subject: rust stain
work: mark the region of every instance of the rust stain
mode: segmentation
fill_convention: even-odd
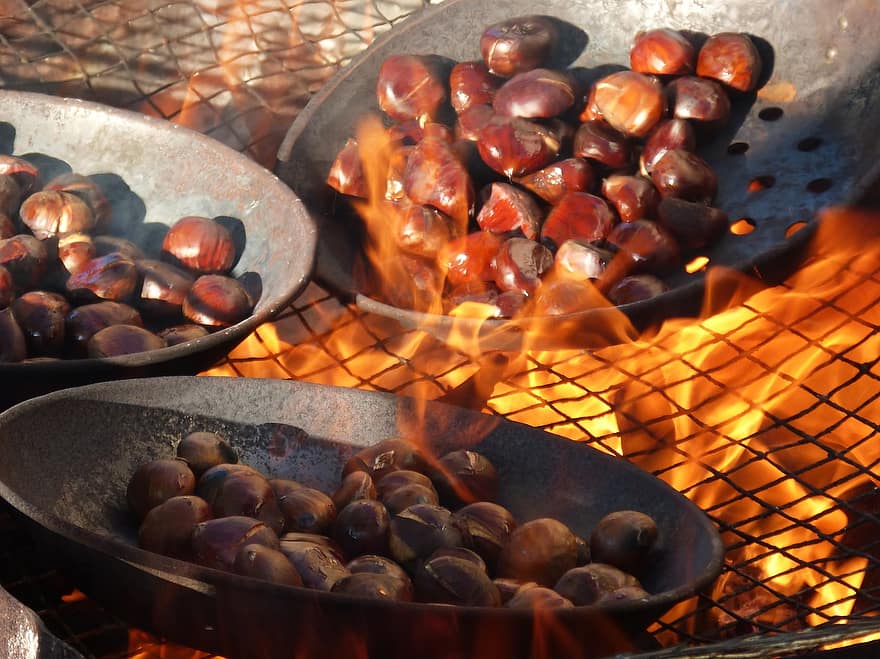
[[[766,85],[757,92],[757,96],[763,100],[775,103],[785,103],[793,101],[797,95],[797,88],[791,83],[784,80],[779,82],[771,83]]]

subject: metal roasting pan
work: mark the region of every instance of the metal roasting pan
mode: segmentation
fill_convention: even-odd
[[[185,215],[213,216],[231,229],[240,249],[232,274],[260,295],[254,311],[247,319],[209,336],[165,349],[108,359],[90,359],[27,363],[0,364],[0,410],[26,398],[57,389],[103,380],[158,375],[194,374],[214,364],[264,322],[285,308],[307,282],[313,266],[317,234],[315,223],[293,192],[270,172],[243,155],[209,137],[167,121],[84,101],[23,92],[0,91],[0,153],[12,153],[38,164],[44,181],[70,170],[93,178],[107,194],[113,210],[111,233],[135,240],[149,256],[157,257],[166,228]]]
[[[709,34],[726,31],[745,32],[755,38],[765,69],[760,92],[735,99],[730,124],[699,152],[717,171],[721,180],[716,205],[728,212],[731,222],[748,217],[756,228],[747,235],[727,234],[709,249],[692,254],[709,256],[710,265],[729,266],[773,285],[796,269],[815,226],[814,213],[824,206],[858,201],[880,176],[878,131],[880,127],[880,42],[876,38],[876,4],[868,0],[776,2],[757,5],[752,0],[549,0],[538,5],[531,1],[447,0],[406,20],[382,36],[336,76],[313,99],[293,123],[278,153],[277,174],[297,192],[320,226],[316,277],[371,312],[395,318],[408,327],[422,327],[443,338],[451,331],[451,318],[394,307],[374,298],[352,277],[353,265],[361,261],[362,225],[345,201],[323,182],[335,155],[366,112],[379,112],[374,90],[378,69],[387,56],[394,53],[437,54],[458,61],[479,59],[479,35],[487,25],[517,15],[540,13],[557,18],[563,35],[552,65],[574,68],[584,83],[627,65],[632,38],[640,29],[671,27],[687,31],[698,45]],[[596,330],[615,315],[613,309],[596,309],[545,320],[470,322],[467,333],[480,336],[486,349],[516,346],[525,324],[537,325],[546,347],[592,347],[619,339]],[[669,317],[695,315],[700,312],[705,284],[705,273],[689,275],[683,269],[667,278],[671,291],[651,300],[619,307],[639,329]],[[759,177],[773,177],[770,188],[748,193],[748,183]],[[788,228],[805,221],[808,226],[787,239]]]
[[[596,657],[634,648],[630,639],[675,603],[707,588],[719,574],[724,549],[714,525],[690,501],[656,478],[630,464],[581,444],[525,426],[460,408],[377,393],[278,380],[175,377],[103,383],[57,392],[20,404],[0,415],[0,494],[28,519],[39,546],[70,575],[78,588],[128,622],[184,644],[238,659],[360,656],[358,647],[373,657],[478,657],[489,646],[504,657]],[[488,456],[498,468],[502,487],[498,499],[521,521],[543,516],[555,516],[585,535],[602,515],[617,509],[639,509],[655,517],[660,529],[659,547],[644,583],[651,596],[644,602],[543,612],[421,604],[382,603],[260,582],[149,553],[135,547],[137,527],[125,504],[125,487],[136,466],[150,459],[173,455],[177,440],[194,429],[219,431],[231,439],[242,460],[273,476],[291,477],[331,492],[346,460],[356,450],[393,435],[420,436],[438,454],[457,447],[472,447]]]

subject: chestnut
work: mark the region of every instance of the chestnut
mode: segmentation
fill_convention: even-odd
[[[595,82],[595,102],[604,120],[615,129],[630,137],[645,137],[664,114],[666,106],[662,85],[656,79],[634,71],[620,71],[609,75]]]
[[[386,474],[376,482],[376,488],[377,498],[383,500],[396,490],[402,487],[412,485],[420,485],[428,488],[433,489],[433,485],[431,480],[428,476],[421,472],[408,469],[400,469]]]
[[[15,179],[7,174],[0,174],[0,215],[4,215],[8,219],[18,211],[21,201],[22,195],[20,186]]]
[[[349,570],[344,565],[338,552],[328,545],[302,540],[283,540],[279,543],[281,550],[296,569],[300,576],[304,586],[319,590],[330,591],[336,582],[350,574]]]
[[[184,343],[188,341],[204,337],[208,335],[208,331],[202,326],[193,324],[177,325],[163,329],[157,332],[157,335],[164,339],[168,346],[172,346]]]
[[[718,82],[705,78],[693,76],[684,76],[669,83],[666,89],[671,113],[674,118],[709,123],[721,123],[728,119],[731,107],[728,95]]]
[[[505,508],[495,503],[487,501],[478,501],[465,506],[454,513],[452,521],[461,534],[462,546],[475,552],[482,557],[488,567],[489,573],[494,573],[498,558],[511,533],[516,527],[516,522],[512,514]]]
[[[647,566],[650,554],[658,541],[658,527],[652,517],[639,511],[625,510],[611,513],[602,518],[594,528],[590,536],[590,549],[593,560],[612,565],[628,573],[639,576]]]
[[[536,201],[530,194],[507,183],[496,182],[491,184],[489,198],[486,200],[476,218],[477,223],[483,230],[498,233],[504,233],[519,230],[525,238],[532,239],[536,238],[540,229],[543,215]]]
[[[240,516],[252,517],[261,521],[278,535],[285,526],[285,519],[281,512],[273,490],[266,478],[256,470],[238,470],[229,473],[219,486],[210,503],[215,517]]]
[[[184,461],[176,459],[156,459],[141,465],[136,469],[128,484],[126,492],[126,499],[129,507],[139,520],[143,520],[145,516],[151,509],[173,497],[190,495],[195,492],[196,479],[189,467]]]
[[[426,461],[420,450],[411,442],[398,438],[389,438],[359,451],[346,462],[343,469],[343,476],[356,471],[366,471],[377,482],[385,475],[391,472],[404,469],[424,472],[427,467]]]
[[[632,149],[630,142],[624,135],[603,121],[587,121],[580,126],[575,133],[573,145],[573,154],[581,158],[592,160],[611,168],[619,168],[624,167],[630,162]]]
[[[623,587],[640,585],[636,578],[611,565],[596,562],[567,570],[558,580],[553,587],[554,590],[577,606],[594,604],[605,594]]]
[[[39,187],[40,173],[37,167],[25,159],[10,155],[4,154],[0,154],[0,175],[7,175],[12,177],[19,186],[22,195],[26,196]]]
[[[650,175],[656,163],[668,151],[672,149],[682,149],[686,151],[693,151],[696,147],[696,134],[693,127],[686,119],[670,119],[659,122],[648,136],[640,158],[640,169],[643,174]]]
[[[605,272],[606,277],[615,272],[625,275],[632,269],[660,271],[667,270],[679,262],[679,246],[674,237],[660,225],[653,221],[641,219],[617,224],[607,236],[607,242],[619,249],[614,259]],[[626,259],[630,262],[624,265]]]
[[[715,79],[741,92],[749,92],[756,88],[760,78],[762,67],[760,55],[751,39],[744,33],[720,33],[712,36],[704,43],[698,54],[696,72],[701,77]]]
[[[659,28],[636,33],[630,52],[630,68],[634,71],[645,74],[666,75],[681,75],[693,72],[696,61],[696,52],[693,46],[681,32],[666,28]]]
[[[0,265],[4,266],[12,276],[17,290],[22,291],[36,288],[46,271],[48,266],[48,254],[46,246],[43,242],[32,236],[23,234],[18,234],[0,241]]]
[[[598,307],[608,306],[606,301],[595,285],[584,279],[563,279],[545,281],[534,296],[536,313],[545,316],[556,316],[574,313]]]
[[[85,233],[76,232],[67,234],[59,238],[57,249],[59,260],[68,274],[74,274],[83,268],[86,264],[97,256],[97,250],[91,236]]]
[[[202,275],[192,284],[182,304],[182,310],[185,317],[195,323],[212,327],[224,327],[233,325],[243,320],[249,316],[253,307],[253,303],[245,287],[237,280],[223,275]]]
[[[272,549],[278,549],[280,544],[277,535],[259,520],[244,516],[232,516],[201,522],[194,527],[191,539],[194,558],[196,562],[207,567],[233,572],[236,558],[242,547],[253,544],[259,544]]]
[[[111,253],[105,256],[97,257],[83,264],[81,268],[70,276],[64,286],[73,298],[90,301],[105,300],[123,302],[130,298],[136,289],[139,279],[137,267],[133,261],[119,253]]]
[[[494,281],[494,258],[505,241],[504,237],[490,232],[478,231],[468,234],[452,241],[445,246],[438,259],[445,270],[447,281],[453,286]]]
[[[378,501],[369,499],[360,499],[351,502],[339,512],[332,524],[332,537],[339,545],[346,556],[355,556],[361,554],[385,554],[388,549],[389,521],[389,513],[383,504]]]
[[[87,346],[87,355],[92,358],[102,358],[133,354],[155,350],[166,347],[165,341],[155,334],[144,328],[132,325],[114,325],[98,331],[89,339]]]
[[[558,37],[557,30],[554,24],[543,16],[532,15],[512,18],[493,24],[484,30],[480,39],[480,49],[482,57],[491,73],[507,77],[536,68],[547,60]]]
[[[238,574],[274,583],[293,586],[302,586],[303,582],[298,572],[284,553],[277,549],[258,544],[246,544],[239,549],[236,555],[231,569]]]
[[[488,575],[473,562],[454,556],[445,556],[441,555],[433,558],[420,565],[413,576],[418,598],[423,601],[466,606],[500,606],[501,600],[499,591]]]
[[[364,499],[377,499],[377,489],[370,474],[364,471],[355,471],[346,475],[343,479],[340,485],[331,497],[335,507],[340,510],[353,501]]]
[[[24,293],[13,302],[11,306],[14,315],[25,336],[30,356],[58,356],[63,349],[65,336],[65,319],[71,308],[69,302],[59,293],[37,290]]]
[[[100,234],[92,237],[96,252],[96,256],[105,256],[112,253],[118,253],[135,262],[145,258],[145,256],[141,248],[131,241],[123,238],[106,234]]]
[[[424,504],[416,504],[395,515],[391,520],[390,525],[389,547],[391,555],[394,559],[403,564],[409,563],[417,559],[427,557],[440,547],[461,546],[461,534],[451,522],[451,512],[439,506]]]
[[[465,449],[459,449],[445,454],[441,458],[431,476],[442,501],[446,501],[450,505],[456,507],[474,502],[494,499],[498,491],[498,476],[497,471],[489,459],[477,452]]]
[[[718,185],[717,176],[708,163],[694,153],[680,149],[671,149],[655,162],[651,175],[653,181],[662,198],[675,197],[697,202],[711,203],[717,191]]]
[[[695,248],[705,247],[721,234],[728,226],[728,215],[723,210],[711,207],[698,202],[692,202],[672,197],[667,197],[658,205],[658,222],[669,231],[684,245]]]
[[[211,467],[201,474],[197,481],[195,494],[199,496],[207,501],[212,507],[222,487],[224,481],[232,474],[241,471],[246,471],[255,473],[261,475],[258,471],[249,465],[236,463],[226,464],[225,463]]]
[[[492,102],[493,108],[499,115],[541,119],[551,118],[562,114],[575,103],[574,83],[570,75],[564,72],[545,68],[538,68],[517,74],[511,78],[498,89]]]
[[[413,598],[413,588],[409,579],[403,580],[384,574],[380,574],[365,572],[360,572],[344,576],[334,582],[331,592],[374,600],[388,600],[402,602],[410,602]]]
[[[656,216],[657,207],[660,201],[660,196],[651,180],[642,176],[613,175],[604,179],[602,183],[602,195],[613,204],[621,220],[627,222],[645,218],[651,219]]]
[[[238,457],[235,451],[223,437],[217,433],[208,431],[195,431],[184,436],[178,444],[176,450],[177,457],[187,462],[194,474],[198,478],[211,467],[221,464],[233,464],[238,462]]]
[[[557,204],[567,191],[587,192],[592,186],[594,177],[592,168],[588,162],[581,158],[566,158],[525,176],[517,178],[516,182],[529,190],[550,204]]]
[[[426,486],[419,484],[409,484],[397,488],[389,492],[382,498],[382,502],[388,510],[390,514],[394,515],[415,504],[424,504],[439,505],[439,497],[433,486]]]
[[[607,298],[617,306],[651,299],[667,291],[668,287],[664,282],[655,276],[648,274],[638,274],[624,277],[612,285],[607,292]]]
[[[554,261],[554,269],[564,277],[582,280],[595,279],[599,278],[605,270],[614,255],[609,251],[586,241],[571,239],[562,243],[557,250]]]
[[[268,479],[267,481],[275,494],[277,500],[278,499],[293,491],[307,487],[300,482],[291,479],[277,478]]]
[[[109,201],[100,186],[92,179],[86,176],[71,172],[56,176],[43,187],[43,191],[59,191],[74,194],[88,205],[94,218],[94,227],[96,231],[102,232],[107,230],[111,221],[112,209]]]
[[[11,308],[7,308],[0,310],[0,363],[9,362],[19,362],[23,360],[27,357],[27,350],[25,337],[14,316]]]
[[[650,597],[650,593],[640,586],[636,585],[630,585],[621,587],[609,592],[603,592],[598,598],[597,603],[602,604],[624,602],[641,602]]]
[[[549,518],[540,518],[524,523],[513,530],[506,545],[502,548],[498,562],[498,576],[536,582],[540,585],[553,586],[565,572],[576,566],[577,560],[577,544],[575,535],[563,522]]]
[[[227,274],[235,263],[236,251],[235,244],[229,231],[218,222],[210,218],[198,216],[186,216],[176,221],[169,229],[162,243],[163,256],[190,269],[203,274]]]
[[[477,567],[482,571],[488,574],[488,569],[486,563],[479,554],[469,549],[462,547],[441,547],[434,551],[427,559],[429,561],[441,556],[453,557],[473,563]]]
[[[527,296],[533,294],[540,285],[542,275],[553,266],[553,254],[546,246],[538,242],[524,238],[513,237],[507,240],[500,248],[495,258],[495,282],[500,291],[513,291]]]
[[[456,112],[460,115],[472,107],[479,105],[489,105],[504,80],[492,74],[484,62],[480,61],[465,61],[454,65],[449,75],[450,97],[451,103]]]
[[[17,234],[18,232],[14,222],[9,215],[0,211],[0,241],[11,237]]]
[[[307,487],[303,487],[287,492],[278,499],[278,506],[284,518],[286,529],[296,531],[319,534],[330,528],[337,514],[336,509],[331,498],[319,490]]]
[[[210,506],[199,497],[191,495],[173,496],[147,512],[140,526],[138,534],[138,545],[143,549],[168,556],[187,560],[192,557],[191,536],[196,525],[213,517]]]
[[[331,167],[327,177],[327,184],[342,194],[364,198],[368,197],[369,192],[364,174],[357,141],[353,138],[349,138],[337,155]]]
[[[550,588],[537,585],[527,585],[519,588],[511,598],[506,602],[505,606],[509,608],[524,609],[572,608],[575,605],[569,600]]]
[[[492,580],[493,582],[499,590],[502,605],[505,605],[517,592],[520,588],[525,586],[534,587],[538,586],[533,582],[526,584],[523,582],[515,579],[503,578],[497,578]]]
[[[577,561],[577,565],[580,566],[590,563],[592,561],[589,543],[581,536],[576,534],[577,552],[578,550]]]
[[[598,196],[582,192],[568,192],[551,210],[545,220],[541,232],[541,241],[553,247],[558,247],[568,240],[576,239],[588,242],[597,242],[606,238],[616,221],[616,217],[606,201]]]
[[[120,324],[126,324],[142,327],[143,323],[139,313],[129,305],[111,301],[106,301],[79,306],[69,312],[65,320],[66,328],[65,332],[71,353],[76,356],[81,356],[85,354],[88,342],[95,333],[109,326]]]
[[[353,574],[362,573],[382,574],[408,582],[410,581],[409,577],[402,567],[391,559],[384,556],[372,554],[364,554],[353,559],[346,564],[347,569]]]
[[[412,148],[404,169],[403,185],[406,195],[413,203],[431,206],[451,217],[454,223],[455,231],[463,232],[473,209],[475,196],[473,183],[467,169],[449,143],[435,137],[427,137]]]
[[[480,133],[490,122],[496,114],[490,105],[477,104],[469,107],[458,116],[455,127],[455,134],[457,139],[476,143],[479,139]]]
[[[388,116],[397,121],[416,119],[423,123],[435,117],[447,100],[446,76],[437,57],[402,54],[395,54],[387,57],[383,62],[378,73],[376,91],[379,106]]]
[[[559,153],[562,147],[561,137],[548,127],[520,117],[506,117],[494,115],[479,132],[477,143],[478,152],[483,162],[493,170],[509,178],[522,176],[536,171],[548,165]]]
[[[35,237],[41,240],[73,232],[87,232],[93,229],[95,225],[95,218],[88,204],[72,193],[57,191],[40,191],[30,196],[22,202],[19,212],[23,224],[29,228]]]
[[[432,207],[423,205],[408,204],[394,215],[395,221],[394,234],[398,247],[403,251],[423,258],[434,259],[442,249],[456,233],[455,224],[451,217]]]
[[[327,536],[318,534],[299,532],[286,532],[280,538],[282,549],[283,551],[285,547],[290,548],[296,543],[303,543],[317,545],[324,548],[341,561],[344,559],[342,549],[334,540]]]
[[[184,300],[194,282],[194,277],[188,273],[166,262],[149,259],[138,260],[136,266],[141,278],[141,283],[138,301],[139,306],[146,312],[158,315],[166,315],[179,314]]]
[[[12,276],[4,266],[0,265],[0,309],[3,309],[9,306],[15,298],[15,288]]]

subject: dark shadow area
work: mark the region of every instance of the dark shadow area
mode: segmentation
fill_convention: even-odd
[[[14,148],[14,144],[16,133],[15,127],[11,124],[7,122],[0,121],[0,154],[12,154]]]
[[[568,67],[579,58],[589,43],[589,38],[584,30],[568,22],[552,16],[546,16],[542,17],[546,19],[557,29],[558,37],[555,46],[547,62],[546,67],[563,69]]]
[[[40,171],[40,179],[44,184],[59,175],[72,172],[72,168],[68,163],[64,161],[44,153],[26,153],[18,156],[34,165]]]
[[[252,271],[248,271],[239,276],[237,279],[244,287],[254,304],[261,299],[262,295],[263,287],[262,277],[257,273]]]
[[[230,233],[235,247],[235,256],[232,267],[234,269],[237,265],[244,251],[247,242],[246,229],[244,224],[240,219],[229,216],[216,216],[213,219]]]

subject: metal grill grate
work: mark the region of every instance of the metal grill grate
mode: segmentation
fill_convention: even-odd
[[[876,303],[880,295],[876,254],[828,267],[809,266],[783,287],[757,294],[715,317],[666,329],[651,340],[588,354],[580,351],[491,354],[475,359],[420,333],[401,330],[393,321],[357,312],[314,284],[274,322],[261,328],[210,373],[234,376],[291,378],[447,400],[478,407],[624,456],[676,486],[704,508],[723,531],[729,561],[712,597],[677,608],[652,630],[667,649],[662,656],[697,656],[697,652],[754,656],[878,633],[880,624],[870,619],[880,607],[880,492],[870,480],[875,469],[880,380]],[[0,87],[80,97],[140,111],[196,128],[270,166],[289,122],[325,80],[383,30],[426,3],[338,0],[201,0],[189,2],[0,0]],[[129,648],[129,629],[85,599],[73,595],[62,575],[39,562],[14,518],[6,510],[0,516],[0,584],[41,614],[50,629],[90,658],[155,657],[141,646]],[[825,587],[834,597],[817,607],[815,595]],[[815,626],[843,620],[851,624],[829,628]],[[778,305],[781,296],[800,305]]]

